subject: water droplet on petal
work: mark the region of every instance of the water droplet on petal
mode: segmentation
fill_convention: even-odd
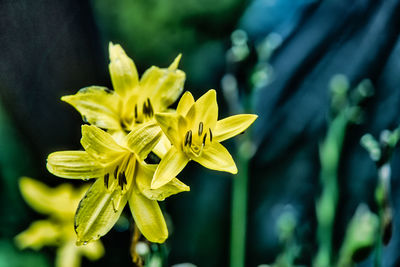
[[[83,245],[87,245],[88,243],[89,242],[85,241],[84,240]]]

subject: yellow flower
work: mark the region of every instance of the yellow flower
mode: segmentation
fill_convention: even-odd
[[[28,229],[24,231],[15,237],[15,241],[18,247],[23,249],[28,247],[37,250],[47,245],[58,246],[57,252],[56,263],[56,267],[76,267],[80,266],[81,256],[85,256],[90,260],[96,260],[104,255],[104,248],[100,241],[94,242],[85,246],[76,246],[76,235],[73,228],[74,222],[74,212],[87,187],[82,187],[76,190],[70,184],[63,184],[55,188],[50,188],[43,184],[33,179],[26,177],[22,177],[19,182],[21,192],[23,197],[28,204],[38,212],[51,216],[46,220],[42,220],[33,222]]]
[[[167,184],[172,179],[183,169],[191,159],[210,169],[229,172],[235,174],[237,173],[237,168],[230,154],[220,142],[241,133],[249,127],[256,119],[258,115],[248,114],[242,114],[229,117],[218,121],[218,108],[215,90],[210,90],[195,102],[193,97],[190,92],[186,92],[182,97],[178,105],[176,113],[156,113],[155,118],[165,134],[173,145],[161,160],[152,180],[151,187],[155,189]]]
[[[110,60],[109,69],[112,82],[115,91],[109,90],[108,88],[99,86],[92,86],[81,89],[77,94],[65,96],[60,99],[70,104],[80,112],[84,121],[104,129],[119,131],[124,130],[128,132],[134,128],[137,124],[151,120],[156,112],[161,112],[166,111],[169,106],[174,103],[182,92],[185,79],[185,73],[177,68],[181,57],[180,54],[168,68],[160,68],[153,66],[144,73],[139,82],[137,70],[133,61],[126,54],[120,45],[115,45],[110,42],[109,47]]]
[[[84,243],[98,239],[109,231],[118,219],[127,201],[137,226],[142,233],[149,241],[163,243],[168,236],[168,230],[163,216],[157,201],[163,200],[167,197],[182,191],[189,191],[189,187],[184,184],[177,179],[171,179],[171,182],[156,190],[149,188],[156,166],[144,164],[144,160],[160,139],[162,134],[161,129],[152,122],[147,122],[119,140],[115,140],[110,134],[94,126],[83,125],[81,143],[85,151],[63,151],[50,154],[47,161],[47,169],[55,175],[66,178],[77,179],[84,179],[97,178],[80,203],[75,216],[75,228],[78,238],[78,243]]]

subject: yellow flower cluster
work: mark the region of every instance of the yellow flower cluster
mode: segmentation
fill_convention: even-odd
[[[73,179],[96,179],[80,202],[75,215],[75,229],[78,239],[77,244],[85,244],[98,239],[110,230],[118,219],[124,207],[128,203],[135,222],[139,230],[150,242],[164,243],[168,236],[168,229],[158,203],[171,195],[190,190],[189,187],[176,178],[189,161],[193,160],[210,169],[234,173],[238,171],[230,153],[219,143],[242,132],[254,122],[257,116],[250,114],[241,114],[218,120],[218,108],[215,90],[209,90],[196,101],[188,91],[180,99],[176,110],[169,108],[183,92],[185,73],[178,69],[180,54],[168,68],[151,67],[139,78],[134,62],[126,54],[120,45],[109,44],[110,61],[109,69],[114,90],[98,86],[84,88],[74,95],[65,96],[61,98],[80,112],[86,124],[82,126],[82,134],[81,143],[84,151],[63,151],[50,154],[47,160],[47,169],[56,176]]]

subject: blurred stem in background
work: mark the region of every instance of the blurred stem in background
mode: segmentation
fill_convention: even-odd
[[[322,193],[316,204],[316,211],[318,227],[317,234],[319,249],[313,264],[317,267],[326,267],[333,266],[334,258],[332,247],[332,238],[338,198],[338,171],[340,160],[340,156],[347,126],[352,122],[356,123],[360,121],[362,112],[358,105],[367,97],[372,96],[372,86],[369,80],[362,81],[353,91],[351,95],[348,95],[349,87],[349,83],[346,77],[342,75],[337,75],[332,78],[330,85],[332,93],[332,112],[336,115],[330,124],[326,137],[320,147],[320,155],[321,167],[320,180],[322,188]]]
[[[240,139],[238,144],[235,157],[238,167],[238,174],[233,179],[231,217],[230,259],[230,267],[241,267],[245,265],[246,241],[247,210],[248,194],[248,173],[249,162],[253,154],[251,135],[249,129]],[[242,97],[240,102],[239,97],[239,90],[237,81],[235,76],[231,74],[226,74],[222,80],[222,86],[224,97],[227,102],[231,113],[251,112],[251,104],[247,96]],[[232,46],[226,55],[228,66],[244,60],[248,56],[249,52],[247,44],[247,34],[241,30],[236,30],[231,34]]]
[[[348,123],[347,116],[343,110],[332,122],[328,130],[327,136],[320,148],[321,171],[320,178],[322,189],[322,194],[316,204],[316,211],[318,223],[317,236],[319,244],[319,250],[314,265],[320,267],[327,267],[331,266],[332,237],[334,220],[338,197],[337,171],[339,162],[340,154],[342,148],[345,131]],[[343,89],[348,90],[344,86]]]
[[[378,207],[379,237],[376,242],[375,251],[375,266],[378,267],[382,266],[382,255],[383,245],[386,245],[390,241],[392,233],[392,210],[390,202],[390,189],[391,169],[390,162],[392,154],[400,138],[400,129],[398,128],[393,131],[385,130],[381,133],[379,142],[370,134],[364,135],[361,139],[361,144],[369,153],[372,160],[375,161],[377,168],[378,179],[375,191],[375,199]]]
[[[230,69],[235,69],[249,57],[250,51],[247,34],[245,31],[238,29],[231,34],[232,47],[227,51],[226,56],[228,71],[221,81],[224,97],[229,107],[230,113],[234,114],[241,113],[253,113],[252,100],[252,92],[266,85],[271,82],[273,74],[272,68],[268,61],[275,50],[280,46],[282,39],[279,34],[272,33],[255,45],[257,61],[250,73],[250,78],[243,83],[250,84],[250,88],[239,88],[238,81]],[[245,266],[246,254],[246,234],[247,216],[248,194],[249,172],[249,164],[256,150],[256,146],[252,138],[251,130],[247,130],[240,139],[238,139],[236,156],[235,157],[239,171],[233,182],[232,195],[231,235],[230,244],[230,267],[240,267]]]

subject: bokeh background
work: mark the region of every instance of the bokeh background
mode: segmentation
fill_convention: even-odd
[[[31,250],[18,251],[12,238],[42,216],[36,213],[23,201],[18,188],[18,178],[23,175],[33,177],[53,187],[65,181],[48,173],[45,166],[46,156],[53,151],[79,149],[81,117],[73,108],[60,101],[60,97],[89,85],[111,86],[108,70],[108,42],[120,43],[134,60],[140,73],[152,65],[167,67],[179,52],[183,54],[180,68],[188,74],[185,86],[196,98],[211,88],[217,89],[221,118],[241,111],[233,100],[223,96],[229,88],[238,87],[238,101],[246,101],[247,109],[259,115],[251,133],[254,149],[250,163],[247,223],[246,266],[255,266],[273,262],[281,248],[276,224],[280,214],[288,209],[292,210],[298,222],[296,237],[302,248],[296,262],[309,267],[317,249],[315,201],[320,192],[319,175],[320,167],[318,149],[328,127],[331,98],[329,83],[335,74],[345,74],[352,88],[365,78],[370,78],[376,93],[363,104],[363,120],[347,129],[340,163],[339,182],[339,201],[335,224],[335,249],[339,248],[347,224],[359,203],[367,203],[375,212],[374,191],[377,179],[376,167],[358,141],[366,132],[378,136],[383,129],[395,129],[400,124],[400,1],[347,0],[185,0],[139,0],[50,1],[2,0],[0,6],[0,266],[53,266],[55,248],[44,248],[38,252]],[[191,186],[191,191],[169,198],[165,206],[172,228],[167,244],[169,250],[168,265],[189,262],[199,266],[228,266],[229,259],[232,176],[211,171],[190,163],[181,175],[184,182]],[[83,261],[83,266],[132,266],[129,250],[131,231],[118,226],[102,239],[106,248],[106,256],[96,262]],[[399,153],[395,150],[392,161],[392,203],[394,210],[392,239],[384,249],[384,266],[400,266],[400,222]],[[234,141],[227,141],[227,145],[233,153],[238,149]],[[371,256],[359,266],[373,266]]]

